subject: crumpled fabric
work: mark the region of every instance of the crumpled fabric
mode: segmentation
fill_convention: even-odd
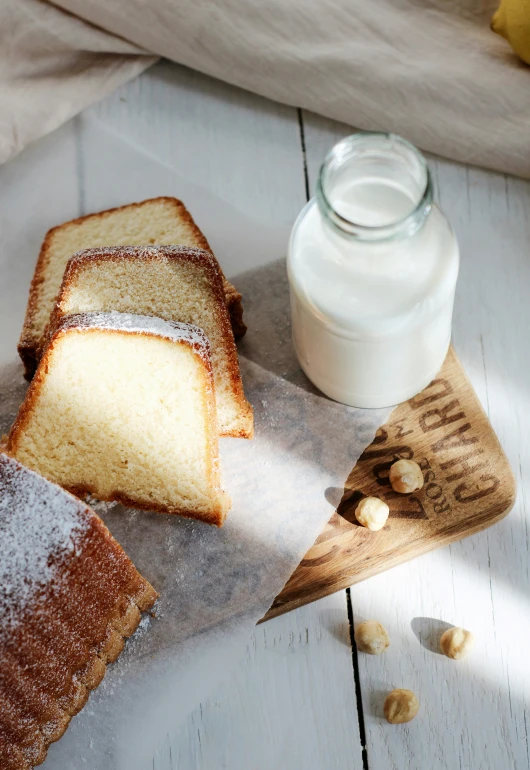
[[[530,72],[504,40],[489,29],[496,3],[491,0],[368,0],[263,0],[149,0],[60,0],[52,5],[42,0],[0,0],[0,162],[6,161],[34,139],[50,131],[149,66],[159,55],[272,99],[313,111],[364,130],[389,130],[401,134],[421,148],[457,160],[530,177]]]

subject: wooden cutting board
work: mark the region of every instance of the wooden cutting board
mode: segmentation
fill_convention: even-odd
[[[373,442],[364,452],[348,477],[340,505],[313,546],[308,552],[265,617],[269,619],[356,583],[428,551],[448,544],[486,528],[505,516],[513,506],[516,492],[515,479],[502,448],[458,359],[451,348],[439,376],[419,395],[395,409],[388,423],[379,430]],[[423,469],[425,482],[422,490],[412,495],[401,495],[393,491],[388,480],[389,466],[398,458],[414,459]],[[390,517],[383,530],[374,533],[358,525],[354,513],[358,500],[369,495],[381,497],[390,506]]]

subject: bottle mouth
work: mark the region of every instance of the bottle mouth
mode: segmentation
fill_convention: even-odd
[[[431,210],[433,195],[431,174],[423,156],[412,144],[396,135],[387,133],[360,132],[344,139],[334,146],[325,159],[319,174],[316,197],[320,210],[328,222],[342,234],[356,239],[376,241],[409,237],[420,229]]]

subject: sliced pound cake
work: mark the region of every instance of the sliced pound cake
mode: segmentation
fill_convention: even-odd
[[[8,438],[7,452],[28,466],[77,495],[92,494],[102,500],[115,501],[138,508],[192,517],[220,526],[229,507],[229,499],[221,489],[214,387],[209,344],[203,332],[195,326],[164,321],[158,318],[118,313],[91,313],[64,317],[51,339]]]
[[[67,262],[74,253],[89,248],[110,246],[184,245],[211,251],[208,242],[181,201],[170,197],[160,197],[85,216],[50,229],[43,242],[33,277],[24,324],[18,347],[19,353],[25,366],[27,379],[31,379],[37,367],[37,353],[60,287]],[[245,334],[246,328],[242,316],[241,294],[223,277],[225,297],[236,340]]]
[[[125,640],[138,626],[141,611],[149,609],[156,599],[156,592],[141,576],[97,515],[79,500],[4,454],[0,454],[0,765],[3,770],[28,770],[44,761],[49,745],[60,738],[72,717],[84,706],[91,690],[97,687],[105,674],[106,664],[117,659]]]
[[[244,395],[236,348],[224,299],[222,274],[216,260],[210,252],[186,247],[158,247],[117,247],[88,250],[80,252],[69,260],[50,325],[49,335],[65,315],[89,312],[107,312],[112,311],[157,316],[166,320],[193,324],[204,331],[210,343],[215,386],[217,413],[220,435],[251,438],[253,434],[253,410]]]

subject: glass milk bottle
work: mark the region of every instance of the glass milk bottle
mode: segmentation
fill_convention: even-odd
[[[342,403],[362,408],[390,406],[411,398],[429,384],[442,366],[450,342],[452,311],[459,264],[458,246],[450,225],[438,207],[432,203],[432,179],[421,152],[397,135],[362,133],[345,138],[332,149],[321,168],[316,195],[302,211],[292,231],[287,259],[290,288],[294,347],[301,366],[308,378],[327,396]]]

